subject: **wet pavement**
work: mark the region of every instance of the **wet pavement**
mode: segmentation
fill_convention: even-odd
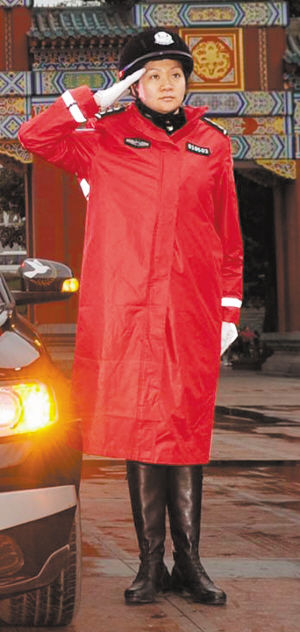
[[[230,464],[214,466],[210,465],[205,468],[204,502],[201,544],[202,559],[209,573],[228,594],[228,605],[218,608],[194,604],[190,599],[171,594],[158,598],[157,603],[138,607],[127,607],[123,601],[123,593],[137,570],[137,549],[128,500],[124,464],[120,462],[88,459],[84,462],[82,488],[84,575],[83,583],[82,606],[73,629],[80,632],[88,628],[103,632],[128,632],[133,626],[136,631],[179,632],[299,632],[300,626],[299,582],[300,578],[300,465],[262,466],[250,467]],[[171,542],[167,537],[166,560],[170,568],[172,564]]]
[[[201,544],[202,560],[207,570],[218,584],[228,593],[228,604],[224,607],[214,607],[195,604],[188,598],[169,593],[158,598],[156,603],[142,606],[126,606],[123,599],[123,591],[129,584],[137,569],[137,548],[128,499],[125,467],[123,461],[88,458],[84,460],[81,490],[83,554],[83,580],[81,606],[74,624],[64,629],[71,632],[133,632],[198,632],[299,632],[300,618],[299,590],[300,578],[300,464],[247,466],[229,463],[205,466],[204,501]],[[168,566],[172,566],[171,542],[168,534],[166,546],[166,559]]]
[[[271,421],[279,419],[296,423],[300,423],[300,395],[299,391],[300,383],[300,378],[282,376],[278,375],[274,376],[267,375],[260,371],[256,371],[234,370],[230,367],[221,367],[218,393],[217,396],[217,409],[224,412],[256,419],[265,419]]]
[[[128,500],[124,464],[117,461],[91,460],[84,461],[82,489],[84,572],[82,607],[73,630],[84,630],[84,622],[88,616],[90,629],[108,632],[119,630],[125,632],[133,627],[139,632],[148,630],[186,632],[299,632],[300,626],[299,582],[300,574],[300,465],[295,464],[276,466],[265,465],[252,467],[230,464],[214,466],[210,465],[205,468],[204,502],[201,544],[202,559],[209,573],[228,594],[228,604],[224,607],[211,607],[192,603],[190,599],[170,594],[159,598],[156,604],[129,608],[124,604],[122,594],[137,569],[137,549]],[[168,565],[172,565],[171,542],[167,537],[166,558]]]
[[[250,467],[266,464],[272,465],[287,463],[300,463],[300,423],[286,421],[279,418],[271,419],[263,416],[255,418],[238,415],[224,415],[216,410],[215,417],[215,426],[212,445],[211,460],[212,464],[223,464],[228,463],[244,465],[248,463]]]
[[[131,516],[123,461],[89,457],[84,458],[81,491],[83,548],[83,581],[81,607],[74,624],[64,629],[71,632],[147,632],[300,632],[300,451],[299,380],[295,378],[271,378],[255,372],[248,373],[222,369],[220,382],[211,462],[205,469],[201,549],[202,561],[214,580],[228,593],[228,604],[224,607],[214,607],[195,604],[188,598],[169,593],[158,598],[156,603],[142,606],[126,606],[122,595],[137,570],[137,544]],[[166,560],[171,569],[172,563],[171,541],[167,535]]]

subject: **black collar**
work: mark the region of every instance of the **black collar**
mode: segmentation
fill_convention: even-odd
[[[156,126],[162,129],[169,135],[170,135],[179,129],[183,127],[186,122],[185,114],[183,108],[181,107],[175,111],[165,114],[160,113],[153,110],[148,107],[138,98],[136,100],[136,105],[141,114],[146,118],[150,119]]]

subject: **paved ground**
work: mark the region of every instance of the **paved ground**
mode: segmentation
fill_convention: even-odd
[[[123,601],[123,592],[130,582],[137,568],[137,550],[128,501],[124,466],[123,462],[88,459],[84,463],[82,489],[84,558],[84,573],[82,606],[74,626],[74,632],[82,632],[87,629],[103,632],[155,631],[164,632],[300,632],[299,586],[300,582],[300,515],[299,510],[300,466],[294,465],[248,467],[230,464],[206,467],[201,547],[203,562],[212,576],[228,593],[228,605],[218,608],[193,604],[189,598],[169,594],[158,599],[156,604],[129,608]],[[168,538],[167,561],[171,567],[171,546]]]
[[[69,627],[70,632],[190,632],[300,632],[300,415],[300,379],[274,377],[252,372],[237,372],[224,367],[221,372],[211,464],[205,468],[204,503],[201,545],[202,558],[209,572],[228,594],[228,605],[218,608],[193,604],[189,598],[169,594],[148,606],[129,607],[124,604],[123,592],[130,582],[137,568],[137,547],[130,513],[123,461],[85,457],[81,490],[83,534],[83,586],[81,607],[74,625]],[[67,349],[68,356],[58,347],[52,349],[54,359],[68,372],[73,350]],[[168,537],[166,556],[168,564],[172,564],[171,544]]]
[[[226,412],[231,412],[241,414],[246,413],[247,417],[257,418],[265,417],[269,419],[278,418],[293,422],[300,423],[300,395],[299,391],[300,383],[300,378],[295,377],[275,376],[266,375],[262,372],[258,371],[250,371],[234,370],[230,367],[221,367],[217,405],[225,408]]]
[[[222,413],[227,414],[216,426],[213,443],[212,457],[217,460],[237,462],[247,460],[258,463],[283,462],[300,462],[300,378],[272,377],[259,372],[245,371],[235,371],[224,366],[221,370],[217,399],[216,418]]]

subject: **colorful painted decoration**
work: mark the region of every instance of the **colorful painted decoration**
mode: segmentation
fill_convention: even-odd
[[[299,134],[300,132],[300,93],[294,93],[294,128]]]
[[[209,114],[218,115],[253,116],[263,116],[292,115],[294,107],[293,104],[293,93],[290,91],[274,92],[247,91],[243,92],[222,92],[218,93],[200,92],[189,92],[186,97],[185,104],[199,107],[207,105]]]
[[[31,72],[27,71],[8,71],[6,72],[0,72],[0,95],[27,95],[31,94],[32,89],[31,80]]]
[[[0,119],[10,116],[15,114],[23,116],[30,112],[27,108],[27,102],[26,98],[22,97],[0,97]]]
[[[41,112],[45,110],[53,103],[54,103],[57,98],[57,96],[52,96],[46,95],[48,96],[33,96],[31,100],[30,98],[31,110],[31,115],[34,116]]]
[[[294,159],[294,135],[285,136],[275,135],[243,135],[245,136],[235,135],[231,137],[233,157],[240,160],[267,159]]]
[[[158,24],[162,26],[192,27],[221,26],[231,27],[236,26],[286,26],[288,23],[288,2],[273,2],[265,1],[263,2],[201,2],[201,4],[195,2],[185,3],[161,3],[157,4],[139,3],[134,6],[134,19],[137,26],[142,27],[156,26]]]
[[[90,71],[90,70],[83,72],[47,70],[43,71],[37,71],[32,73],[33,77],[34,94],[38,95],[55,94],[60,94],[66,90],[77,87],[83,84],[87,84],[93,89],[105,89],[111,85],[117,78],[117,70],[115,66],[115,70],[102,69]]]
[[[25,164],[32,162],[32,155],[24,148],[22,146],[18,141],[14,140],[0,140],[0,154],[3,154],[13,158]]]
[[[295,157],[296,159],[300,159],[300,134],[299,132],[295,134]]]
[[[12,139],[17,138],[18,133],[20,125],[26,120],[26,116],[18,116],[17,114],[11,115],[0,119],[0,138],[8,138]]]
[[[33,6],[33,0],[0,0],[0,8],[2,7],[7,8],[11,8],[19,6],[23,7],[27,7],[29,8]]]
[[[259,159],[256,160],[257,164],[272,172],[278,176],[288,179],[296,180],[297,176],[296,165],[296,160],[269,160]]]
[[[225,128],[230,135],[240,134],[245,135],[288,135],[293,133],[293,128],[292,117],[277,117],[260,117],[256,118],[248,117],[238,117],[216,118],[211,119],[220,126]]]
[[[179,33],[183,38],[192,52],[194,60],[194,69],[189,81],[189,86],[191,90],[244,90],[244,84],[243,39],[243,29],[180,29]]]

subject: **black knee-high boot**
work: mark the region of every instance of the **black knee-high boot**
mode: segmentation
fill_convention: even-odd
[[[177,592],[186,591],[190,593],[194,601],[214,605],[223,605],[226,601],[226,594],[212,582],[201,564],[199,557],[199,547],[202,491],[202,465],[196,466],[169,466],[168,471],[168,507],[171,533],[175,549],[174,556],[175,563],[171,578],[171,589]]]
[[[163,562],[165,534],[166,497],[167,475],[167,468],[163,466],[127,461],[127,472],[129,489],[133,515],[140,551],[140,566],[137,576],[130,587],[125,592],[125,600],[127,604],[135,604],[150,603],[154,601],[157,592],[169,590],[170,584],[170,576],[166,567]]]

